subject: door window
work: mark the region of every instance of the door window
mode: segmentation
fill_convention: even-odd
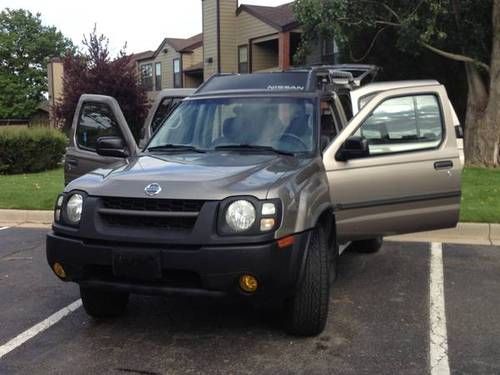
[[[353,115],[352,106],[350,96],[348,93],[339,93],[338,96],[346,117],[346,120],[349,121],[352,119]]]
[[[368,139],[370,155],[380,155],[436,148],[440,145],[443,137],[443,128],[440,108],[437,97],[433,95],[419,95],[415,96],[407,96],[388,99],[381,103],[364,122],[355,134]]]
[[[322,148],[331,143],[338,134],[342,128],[340,124],[340,120],[337,113],[333,110],[334,104],[332,100],[322,100],[321,103],[321,140]]]
[[[160,104],[153,118],[151,125],[151,132],[154,133],[157,129],[166,119],[179,104],[182,100],[182,98],[164,98]]]
[[[78,146],[83,149],[95,152],[96,150],[97,139],[104,136],[117,136],[122,137],[118,123],[114,115],[108,105],[101,103],[84,103],[81,110],[76,131],[76,141]]]

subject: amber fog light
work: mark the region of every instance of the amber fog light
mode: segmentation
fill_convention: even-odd
[[[242,275],[239,280],[240,288],[244,291],[248,293],[252,293],[256,291],[258,287],[258,282],[256,278],[254,276],[250,275]]]
[[[66,273],[64,269],[61,264],[56,262],[57,263],[54,263],[52,268],[53,268],[54,273],[59,277],[63,279],[66,278]]]

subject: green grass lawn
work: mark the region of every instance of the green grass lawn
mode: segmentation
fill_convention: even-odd
[[[43,209],[52,210],[57,194],[63,190],[63,168],[46,172],[6,176],[0,176],[0,208],[33,209]],[[462,191],[461,222],[487,222],[500,223],[500,170],[490,169],[468,168],[463,172]]]
[[[63,168],[39,173],[12,175],[0,175],[0,208],[10,209],[52,210],[57,196],[64,188]]]
[[[462,200],[460,220],[463,222],[481,222],[500,223],[500,169],[467,168],[464,171],[462,179]]]

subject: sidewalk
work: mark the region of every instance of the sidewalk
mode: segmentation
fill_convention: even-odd
[[[462,244],[491,245],[500,245],[500,224],[476,223],[459,223],[456,228],[409,234],[384,238],[388,241],[421,242],[440,242]],[[15,210],[0,209],[0,227],[13,227],[17,226],[28,227],[49,227],[53,219],[53,211]]]

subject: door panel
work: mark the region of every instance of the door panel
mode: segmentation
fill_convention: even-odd
[[[439,85],[415,87],[385,91],[376,95],[352,120],[324,154],[324,162],[329,182],[331,198],[335,206],[338,236],[340,241],[368,238],[451,227],[455,226],[458,220],[460,201],[460,186],[461,170],[451,113],[448,105],[442,105],[448,101],[445,89]],[[364,135],[369,135],[371,156],[339,162],[335,156],[347,138],[352,135]],[[393,100],[402,97],[410,97],[415,105],[411,112],[404,100]],[[430,95],[436,98],[435,106],[428,100],[416,100]],[[441,121],[442,127],[441,133],[431,121]]]
[[[72,127],[70,142],[65,159],[65,183],[67,184],[74,179],[93,170],[116,162],[122,160],[122,158],[110,157],[105,157],[97,154],[96,150],[96,143],[98,138],[102,136],[118,136],[122,137],[129,150],[131,157],[137,153],[137,147],[134,139],[121,110],[116,100],[112,97],[99,95],[88,95],[86,94],[81,96],[75,112]]]

